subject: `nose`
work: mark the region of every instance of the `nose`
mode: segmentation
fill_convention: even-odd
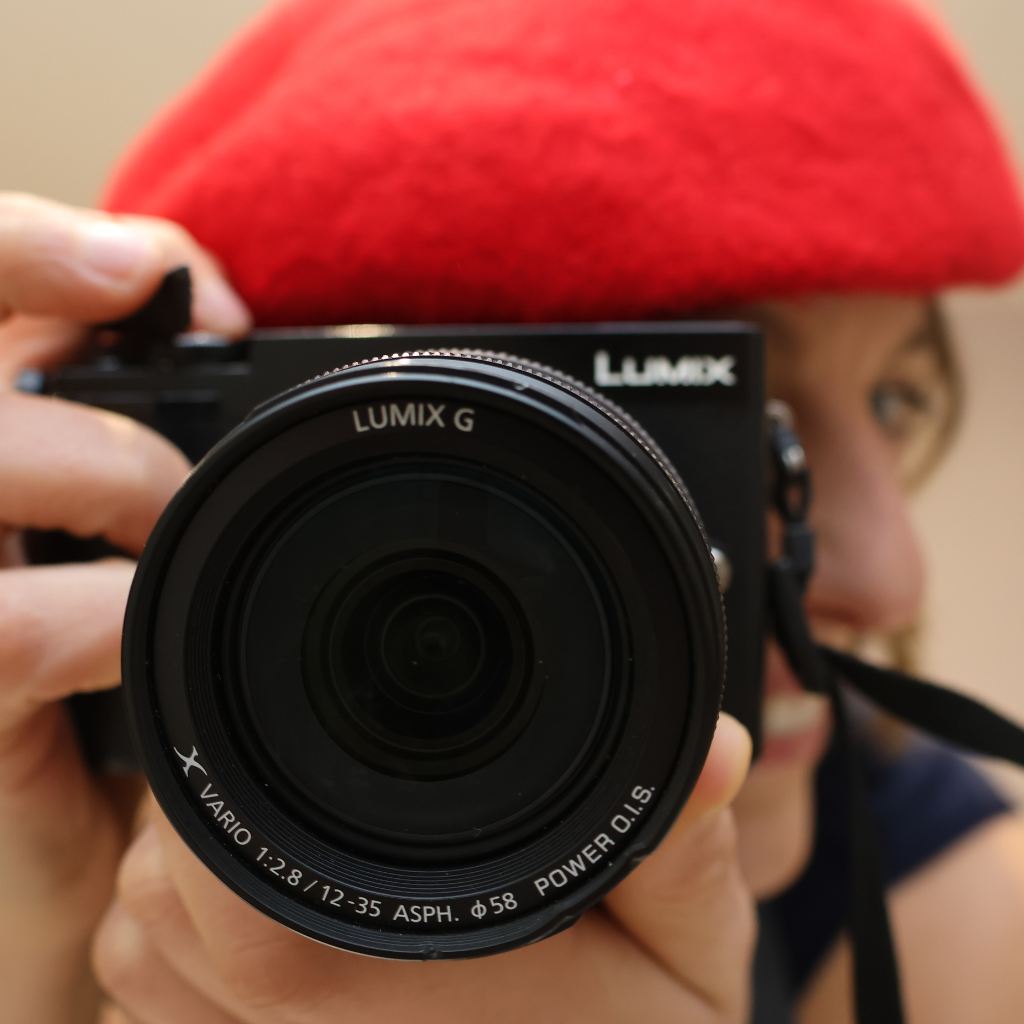
[[[808,435],[819,443],[807,445],[814,490],[811,517],[817,536],[817,564],[806,595],[809,618],[818,625],[859,633],[888,633],[907,628],[916,622],[920,612],[924,586],[923,561],[895,455],[869,416],[851,415],[840,421],[833,410],[829,425],[822,424]]]

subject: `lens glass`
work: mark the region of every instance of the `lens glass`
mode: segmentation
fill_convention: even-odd
[[[534,706],[525,700],[528,691],[529,637],[521,609],[499,580],[469,562],[440,552],[397,555],[380,561],[355,577],[343,569],[318,598],[306,630],[303,673],[309,698],[321,724],[340,745],[376,769],[396,777],[431,779],[469,772],[494,759],[516,739]]]
[[[485,830],[497,846],[542,829],[579,795],[585,767],[611,739],[616,709],[627,700],[627,687],[611,685],[620,629],[608,584],[580,532],[533,489],[480,464],[427,458],[353,470],[296,496],[265,522],[234,578],[232,610],[223,634],[226,715],[250,756],[251,770],[323,835],[359,842],[376,856],[409,857],[418,849],[473,841],[475,851]]]

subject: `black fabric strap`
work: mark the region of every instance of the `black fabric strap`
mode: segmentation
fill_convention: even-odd
[[[838,685],[832,682],[828,692],[834,713],[837,746],[844,765],[848,808],[847,827],[852,870],[847,916],[853,947],[855,1008],[857,1019],[862,1024],[902,1024],[904,1018],[897,960],[885,898],[884,873],[879,836],[870,805],[864,766],[853,735],[843,696]]]
[[[837,742],[847,767],[848,824],[852,871],[848,921],[853,947],[856,1020],[861,1024],[902,1024],[904,1018],[897,963],[885,901],[884,880],[877,832],[870,808],[864,770],[854,739],[840,683],[841,678],[884,709],[908,723],[975,753],[996,757],[1024,766],[1024,730],[976,700],[897,671],[872,665],[844,653],[814,643],[802,604],[802,574],[784,559],[769,568],[769,601],[777,639],[795,674],[808,689],[828,695],[834,710]]]
[[[761,904],[758,908],[758,935],[752,969],[753,987],[752,1013],[749,1024],[793,1024],[789,978],[790,972],[776,908],[769,904]]]
[[[870,806],[863,767],[852,734],[845,702],[834,673],[811,637],[803,608],[801,586],[785,561],[772,566],[769,571],[769,594],[777,638],[795,674],[809,689],[828,695],[832,704],[836,729],[836,741],[845,765],[848,812],[847,826],[852,868],[847,916],[853,951],[855,1011],[858,1024],[903,1024],[904,1018],[896,958],[885,900],[882,864],[878,837]]]
[[[980,702],[932,683],[920,680],[893,669],[871,665],[844,653],[825,647],[819,647],[820,652],[838,674],[878,705],[903,720],[940,738],[977,753],[1006,760],[1024,766],[1024,729],[1004,718]]]

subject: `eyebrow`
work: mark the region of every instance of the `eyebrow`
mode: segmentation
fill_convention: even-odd
[[[798,344],[798,337],[786,321],[769,308],[753,306],[741,311],[739,319],[748,318],[762,325],[779,341],[785,346],[794,347]],[[903,341],[894,347],[891,356],[909,354],[921,348],[937,349],[932,315],[930,310],[925,312],[917,325],[904,337]]]
[[[724,317],[735,320],[753,322],[772,335],[773,340],[781,344],[783,348],[793,349],[799,346],[799,338],[787,322],[768,306],[753,304],[740,309],[707,311],[703,316],[711,319]],[[913,354],[920,350],[930,350],[936,357],[940,365],[944,365],[940,341],[935,334],[935,313],[930,304],[924,311],[918,324],[889,354],[888,359]]]

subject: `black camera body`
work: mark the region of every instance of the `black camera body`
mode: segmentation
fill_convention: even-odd
[[[609,324],[426,326],[356,325],[329,328],[262,330],[237,343],[206,335],[184,334],[155,348],[143,346],[141,358],[123,358],[118,347],[45,376],[25,376],[21,386],[127,415],[165,435],[195,463],[262,402],[329,369],[395,352],[457,347],[491,349],[555,368],[607,396],[641,425],[671,461],[692,496],[714,546],[728,558],[729,581],[724,596],[730,639],[723,709],[742,720],[756,740],[760,737],[762,639],[764,634],[764,515],[767,493],[764,430],[763,343],[758,329],[743,323],[671,321]]]
[[[146,345],[133,335],[46,375],[25,375],[22,387],[126,414],[165,435],[199,464],[154,531],[140,564],[126,622],[124,672],[131,732],[156,796],[187,842],[235,890],[272,917],[325,942],[382,956],[423,958],[479,955],[531,942],[566,926],[621,878],[663,836],[699,774],[720,704],[760,736],[766,486],[762,344],[756,328],[735,322],[651,322],[587,325],[351,326],[257,331],[239,343],[187,333]],[[103,713],[85,727],[101,754],[116,759],[126,731]],[[49,559],[86,556],[51,539],[36,547]]]

